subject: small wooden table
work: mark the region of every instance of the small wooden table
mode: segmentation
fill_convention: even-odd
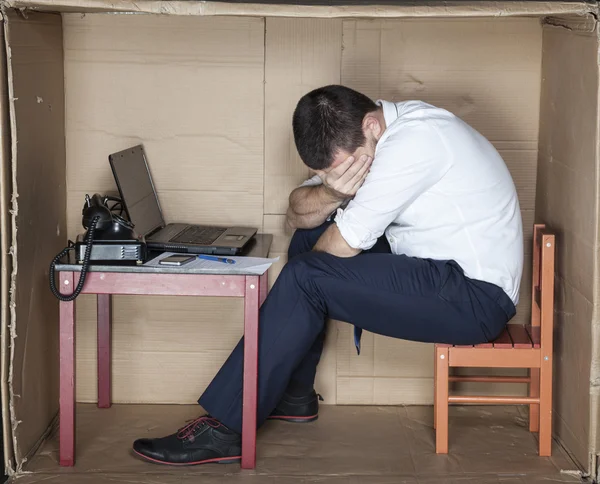
[[[254,469],[256,460],[256,441],[259,308],[268,293],[268,272],[260,276],[241,270],[238,274],[229,272],[229,265],[227,274],[197,269],[188,269],[184,266],[159,267],[94,265],[90,268],[81,294],[97,294],[98,394],[98,408],[107,408],[111,407],[111,343],[112,295],[226,296],[227,297],[244,297],[244,356],[242,434],[242,468]],[[60,466],[73,466],[75,462],[75,326],[76,322],[75,301],[65,302],[60,301],[60,399],[59,406],[60,428]],[[56,265],[61,293],[69,295],[79,280],[81,266],[73,263]],[[244,255],[255,257],[267,257],[272,241],[272,235],[256,235]]]

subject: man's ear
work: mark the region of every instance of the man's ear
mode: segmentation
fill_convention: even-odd
[[[362,127],[363,131],[366,135],[370,133],[374,136],[376,140],[379,140],[383,132],[381,124],[375,113],[370,113],[365,116],[363,120]]]

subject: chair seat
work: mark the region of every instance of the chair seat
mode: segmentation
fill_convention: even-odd
[[[540,326],[535,326],[525,325],[509,324],[496,340],[492,342],[475,345],[455,345],[439,344],[436,346],[448,348],[452,347],[463,348],[468,348],[472,347],[476,348],[523,349],[540,348]]]

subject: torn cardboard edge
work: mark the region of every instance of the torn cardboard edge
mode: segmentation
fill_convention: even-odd
[[[584,15],[598,11],[597,3],[592,1],[570,2],[515,1],[491,2],[407,2],[394,5],[379,5],[375,2],[365,5],[346,5],[338,0],[331,5],[235,3],[204,1],[123,0],[119,2],[104,0],[6,0],[5,5],[12,8],[64,12],[111,12],[193,16],[212,16],[221,15],[275,17],[303,17],[322,18],[351,17],[374,18],[430,17],[495,17],[518,16],[575,15]]]
[[[2,96],[0,104],[0,130],[3,140],[0,146],[0,175],[1,179],[0,188],[0,277],[2,290],[0,296],[1,316],[2,324],[0,328],[0,363],[1,381],[0,392],[2,396],[2,419],[3,435],[7,436],[11,435],[9,415],[9,388],[8,384],[9,350],[8,322],[10,318],[10,304],[9,285],[12,262],[10,255],[11,245],[8,234],[12,226],[10,219],[12,184],[11,163],[9,150],[10,128],[8,106],[4,101],[8,99],[8,96]],[[14,467],[12,444],[12,439],[3,439],[3,448],[5,459],[5,467],[9,473]],[[0,70],[5,80],[6,76],[6,53],[3,49],[0,55]],[[8,84],[3,84],[0,91],[7,92]],[[0,14],[0,22],[4,20]]]
[[[592,14],[586,14],[588,15],[576,16],[566,16],[562,17],[558,16],[548,16],[543,19],[543,24],[546,26],[550,26],[559,28],[563,28],[570,31],[578,33],[589,34],[596,31],[597,21],[597,16]]]
[[[8,17],[3,9],[2,14],[6,61],[6,72],[9,106],[10,152],[12,185],[11,204],[10,212],[11,216],[11,245],[10,249],[11,263],[10,287],[9,291],[10,303],[10,321],[5,329],[7,343],[2,348],[10,348],[8,360],[8,377],[6,383],[8,387],[8,398],[3,398],[3,406],[8,408],[8,412],[3,414],[3,425],[9,428],[9,433],[5,435],[5,441],[10,440],[12,445],[11,454],[5,454],[5,464],[9,474],[20,471],[20,464],[15,460],[18,453],[18,445],[15,430],[19,423],[16,418],[14,406],[14,394],[12,385],[14,362],[14,340],[16,336],[16,305],[15,300],[16,280],[18,268],[17,253],[17,229],[16,220],[18,212],[17,162],[17,140],[15,103],[12,66],[11,59],[11,50],[9,38],[9,26]]]
[[[592,355],[590,367],[590,420],[589,451],[590,461],[588,465],[588,470],[592,470],[594,479],[598,479],[598,463],[600,451],[600,400],[597,395],[600,387],[600,347],[597,342],[600,341],[600,318],[599,307],[600,281],[600,255],[597,249],[593,257],[593,266],[594,270],[593,281],[593,292],[594,296],[591,326],[591,336],[593,343],[591,349]],[[599,110],[597,110],[595,133],[596,140],[595,155],[595,163],[596,187],[600,186],[600,125]],[[595,198],[595,217],[597,220],[600,213],[600,197]],[[600,227],[596,224],[595,247],[600,247]],[[600,106],[600,86],[597,86],[597,102]],[[597,38],[599,34],[596,28],[595,34]],[[600,58],[597,56],[598,64],[600,64]]]

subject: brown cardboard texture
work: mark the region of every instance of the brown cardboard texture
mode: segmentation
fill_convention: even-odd
[[[166,15],[201,16],[213,16],[232,15],[236,16],[333,18],[368,17],[396,18],[403,17],[493,17],[561,15],[585,15],[595,8],[594,1],[502,1],[494,2],[457,0],[440,2],[435,0],[423,1],[393,1],[385,0],[364,2],[356,0],[347,2],[342,0],[317,0],[309,2],[281,2],[269,0],[254,3],[230,2],[151,0],[121,0],[117,2],[102,0],[6,0],[7,6],[20,9],[27,8],[51,11],[76,12],[109,12],[148,13]]]
[[[183,468],[151,465],[131,455],[130,446],[134,438],[170,433],[186,420],[197,416],[198,406],[118,405],[106,410],[97,409],[94,405],[79,405],[78,410],[81,443],[78,463],[75,469],[57,469],[57,440],[55,435],[46,442],[26,468],[33,474],[17,479],[17,483],[102,483],[116,481],[142,483],[186,483],[265,482],[345,484],[374,483],[388,484],[397,483],[417,484],[450,483],[506,483],[579,482],[577,469],[560,446],[555,445],[552,459],[541,459],[537,456],[535,438],[529,433],[524,415],[515,408],[489,407],[452,408],[450,414],[453,453],[447,457],[434,454],[434,439],[431,408],[427,407],[327,406],[321,409],[319,420],[309,425],[293,425],[282,422],[268,422],[259,432],[260,445],[256,471],[241,471],[238,465],[199,466]]]
[[[124,15],[65,15],[63,23],[65,62],[68,210],[68,234],[73,239],[81,230],[81,204],[86,193],[112,191],[116,189],[107,161],[107,146],[112,153],[143,141],[166,221],[209,222],[218,218],[223,224],[247,224],[262,228],[263,220],[264,19],[257,18],[185,18],[145,16],[134,19]],[[233,298],[116,297],[114,302],[113,365],[113,399],[118,402],[195,403],[199,389],[206,386],[242,334],[243,301]],[[77,399],[86,402],[96,401],[96,313],[94,296],[78,298],[77,351]],[[166,370],[174,374],[168,378],[155,378]]]
[[[58,356],[57,352],[58,324],[56,300],[48,290],[48,263],[65,243],[66,185],[65,171],[64,102],[61,17],[56,14],[43,14],[26,21],[12,14],[8,25],[8,80],[12,129],[12,238],[11,314],[10,337],[11,365],[8,377],[10,396],[10,412],[15,458],[18,466],[41,437],[58,409]]]
[[[588,442],[594,443],[592,436],[596,435],[598,422],[589,420],[597,411],[590,409],[590,365],[593,343],[591,322],[596,320],[595,309],[599,302],[596,284],[597,276],[598,226],[589,222],[598,220],[597,201],[598,191],[597,140],[598,68],[595,64],[598,55],[597,32],[570,30],[563,27],[545,26],[544,35],[542,90],[536,219],[545,221],[558,230],[556,322],[556,338],[555,355],[558,362],[555,367],[555,382],[558,389],[555,400],[556,429],[567,446],[582,463],[587,452]],[[577,81],[569,73],[570,69],[582,69]]]
[[[531,236],[533,222],[548,222],[558,232],[554,434],[584,469],[594,474],[600,440],[597,337],[598,280],[598,37],[595,4],[585,2],[384,2],[377,6],[328,2],[327,5],[244,4],[226,2],[90,1],[11,0],[5,5],[6,81],[11,135],[2,135],[3,404],[5,411],[5,454],[9,468],[19,469],[38,444],[58,411],[58,305],[47,287],[48,265],[54,255],[81,231],[81,207],[85,193],[115,193],[107,155],[143,142],[166,220],[251,225],[275,235],[272,255],[281,257],[268,276],[272,285],[285,262],[291,232],[284,224],[288,193],[310,174],[297,157],[291,129],[292,112],[301,94],[321,85],[340,82],[373,97],[394,101],[420,99],[455,112],[490,139],[502,155],[516,183],[526,234],[525,268],[516,322],[527,322],[531,306]],[[193,404],[242,334],[243,302],[228,298],[114,297],[112,395],[115,404]],[[348,323],[331,321],[315,387],[325,398],[324,405],[431,405],[433,392],[432,346],[364,334],[362,354],[357,357]],[[143,468],[130,467],[129,456],[88,451],[99,445],[110,446],[118,427],[128,437],[154,424],[163,425],[159,405],[136,421],[134,407],[92,412],[87,406],[80,407],[89,420],[77,429],[78,470],[102,469],[108,481]],[[428,482],[423,461],[439,471],[466,472],[460,479],[473,477],[486,466],[467,459],[468,425],[465,440],[456,441],[451,428],[450,458],[420,456],[423,424],[403,434],[414,463],[394,462],[393,451],[384,451],[374,462],[411,482]],[[258,475],[289,475],[296,479],[298,458],[314,457],[308,443],[326,437],[319,428],[338,433],[338,427],[281,428],[283,441],[268,432],[260,433]],[[77,301],[77,400],[83,404],[96,402],[96,322],[94,297],[82,296]],[[350,438],[332,458],[316,459],[316,474],[379,476],[373,468],[341,468],[342,454],[355,461],[361,442]],[[510,437],[529,454],[536,454],[530,435],[493,420],[511,410],[490,410],[490,452],[506,450],[504,439]],[[517,385],[467,385],[454,390],[502,395],[526,392]],[[325,409],[322,420],[332,417],[341,428],[371,409]],[[59,470],[39,453],[32,469],[52,479],[50,472]],[[277,461],[297,430],[308,444]],[[110,15],[93,11],[152,12],[164,15]],[[377,410],[380,421],[411,409]],[[232,470],[198,470],[218,476]],[[497,478],[503,470],[492,466],[489,472]],[[123,467],[102,467],[111,459]],[[93,428],[93,418],[106,423]],[[6,5],[26,8],[18,13]]]

